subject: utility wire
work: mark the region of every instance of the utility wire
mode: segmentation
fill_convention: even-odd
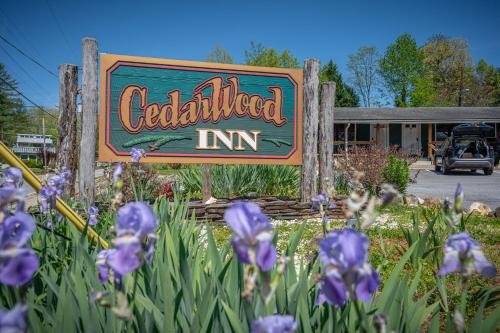
[[[4,51],[6,55],[10,58],[12,62],[18,66],[23,72],[23,73],[33,81],[45,94],[49,94],[49,93],[30,73],[19,63],[17,61],[2,45],[0,45],[0,49]]]
[[[57,78],[59,77],[53,72],[49,69],[43,65],[35,59],[27,54],[12,43],[5,38],[4,36],[0,35],[0,39],[1,39],[10,46],[16,50],[24,56],[33,62],[46,71],[53,76]]]
[[[72,53],[78,57],[77,53],[74,53],[74,50],[70,47],[70,43],[69,43],[63,30],[59,22],[59,21],[54,13],[50,4],[48,0],[45,0],[45,2],[47,6],[49,11],[53,18],[54,23],[55,22],[58,29],[66,44],[67,49]]]
[[[44,109],[44,108],[36,103],[26,96],[14,86],[11,84],[6,80],[0,77],[0,80],[28,101],[33,105],[36,107],[37,107],[47,114],[53,118],[57,120],[58,118]]]

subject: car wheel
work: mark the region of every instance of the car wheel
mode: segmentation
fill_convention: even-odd
[[[493,171],[493,169],[486,169],[486,168],[483,170],[485,175],[492,175]]]

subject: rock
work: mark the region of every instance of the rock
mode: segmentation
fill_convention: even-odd
[[[493,215],[493,212],[489,206],[483,203],[479,202],[473,202],[470,206],[468,211],[472,214],[478,214],[476,215],[486,216]]]
[[[498,218],[500,218],[500,207],[497,207],[495,210],[495,216]]]
[[[210,197],[205,203],[205,205],[215,204],[217,201],[217,199],[213,197]]]
[[[409,206],[415,206],[421,204],[422,201],[423,203],[422,199],[421,199],[414,195],[407,195],[409,196],[405,196],[403,201],[404,203],[405,204]]]
[[[423,200],[423,205],[427,207],[436,208],[442,207],[441,206],[441,201],[439,198],[433,197],[428,197]]]

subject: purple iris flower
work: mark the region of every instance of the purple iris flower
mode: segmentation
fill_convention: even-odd
[[[101,251],[96,258],[96,263],[100,280],[103,284],[108,278],[110,271],[114,274],[115,281],[123,276],[139,268],[145,260],[151,262],[157,237],[155,231],[158,224],[158,220],[154,214],[153,210],[146,204],[141,202],[131,202],[119,209],[117,218],[116,227],[117,237],[112,241],[114,248],[107,250]]]
[[[23,199],[18,189],[12,186],[1,186],[0,189],[0,210],[4,211],[5,215],[6,214],[8,210],[7,208],[9,204],[16,202],[20,203],[24,200]]]
[[[27,328],[26,318],[27,310],[27,306],[23,304],[18,304],[9,311],[0,308],[0,332],[17,333],[26,332]]]
[[[293,316],[287,315],[271,315],[263,318],[261,317],[253,321],[251,331],[253,333],[294,333],[297,329],[297,324]]]
[[[64,184],[70,184],[71,182],[71,171],[65,167],[63,167],[59,174],[59,175],[61,178],[61,182]]]
[[[88,211],[89,217],[88,224],[91,226],[95,226],[98,222],[98,215],[99,209],[95,206],[91,206]]]
[[[133,149],[132,147],[130,154],[132,162],[137,163],[135,162],[139,162],[140,159],[145,156],[145,152],[144,149],[139,149],[134,147]]]
[[[323,193],[322,193],[315,196],[311,198],[312,204],[312,209],[315,210],[320,210],[321,207],[326,210],[325,208],[329,209],[333,209],[337,206],[332,202],[330,202],[328,195],[329,194]]]
[[[15,188],[19,188],[21,187],[23,183],[23,179],[22,170],[17,168],[11,167],[7,167],[3,172],[3,182],[4,180],[3,186],[6,187],[11,186]]]
[[[231,240],[234,252],[237,254],[238,260],[245,264],[255,264],[263,271],[270,271],[276,262],[276,250],[272,242],[272,227],[266,215],[262,213],[260,207],[254,203],[237,201],[229,207],[224,214],[224,218],[226,222],[233,231],[233,236]]]
[[[123,169],[121,165],[121,163],[116,163],[113,173],[113,182],[116,183],[119,179],[122,173],[123,173]]]
[[[150,206],[142,202],[130,202],[118,210],[118,213],[116,227],[117,234],[119,237],[127,234],[132,234],[142,240],[146,236],[154,232],[158,224],[158,220]]]
[[[125,236],[117,239],[118,241],[114,243],[115,247],[114,251],[108,254],[106,261],[109,267],[120,276],[123,276],[137,269],[141,266],[142,262],[143,249],[142,245],[137,237],[133,236]]]
[[[445,254],[443,263],[437,275],[446,275],[455,272],[459,272],[464,276],[468,276],[475,272],[477,272],[483,275],[492,277],[496,275],[496,267],[488,261],[485,257],[478,242],[469,236],[468,232],[463,232],[450,236],[446,241],[444,251]]]
[[[15,286],[23,285],[29,281],[37,270],[39,266],[39,261],[38,257],[33,250],[23,247],[27,242],[31,236],[35,228],[34,220],[30,215],[23,212],[18,212],[6,218],[0,225],[0,282],[8,285]]]
[[[319,256],[324,265],[323,272],[323,276],[319,284],[319,290],[317,302],[322,305],[325,301],[330,304],[343,305],[347,298],[359,299],[367,302],[380,283],[380,279],[377,271],[367,262],[368,258],[369,239],[365,235],[349,228],[341,230],[335,230],[329,233],[326,238],[321,241],[320,245]]]
[[[101,284],[107,281],[109,277],[110,270],[107,264],[107,258],[109,254],[117,250],[111,249],[107,250],[103,250],[98,253],[96,257],[96,264],[98,273],[98,277]]]

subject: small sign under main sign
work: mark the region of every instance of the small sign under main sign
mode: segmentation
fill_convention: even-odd
[[[207,163],[230,164],[301,164],[302,128],[302,70],[170,60],[101,54],[101,83],[99,129],[99,161],[130,161],[129,153],[132,147],[145,149],[146,157],[140,161],[155,163]]]

